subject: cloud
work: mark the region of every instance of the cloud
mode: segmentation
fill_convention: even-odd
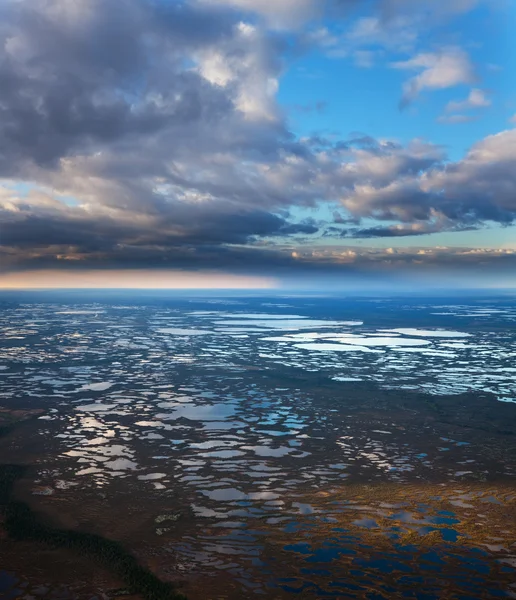
[[[409,53],[413,51],[418,38],[418,29],[413,19],[408,19],[402,14],[386,21],[374,12],[366,16],[362,16],[353,21],[349,19],[350,25],[344,29],[338,26],[334,26],[330,29],[325,26],[320,26],[309,31],[304,38],[305,42],[308,46],[316,46],[330,58],[353,58],[355,65],[362,68],[368,68],[385,57],[386,52],[400,52]]]
[[[19,280],[25,276],[27,288],[31,276],[41,282],[38,271],[53,273],[58,281],[58,272],[63,273],[64,281],[83,286],[90,274],[112,286],[127,280],[134,273],[145,271],[155,287],[161,272],[163,283],[169,278],[168,272],[191,274],[198,273],[201,278],[208,271],[219,273],[219,278],[231,275],[253,275],[255,279],[264,277],[285,281],[296,279],[316,285],[318,277],[346,275],[346,282],[356,276],[361,283],[363,277],[388,278],[405,275],[425,277],[434,273],[441,285],[446,274],[451,274],[450,285],[455,287],[463,277],[471,275],[471,281],[478,282],[478,276],[500,275],[503,283],[508,286],[516,268],[516,249],[441,247],[416,246],[397,248],[381,248],[339,245],[310,247],[293,245],[269,248],[205,246],[188,249],[177,247],[162,248],[156,247],[117,249],[108,256],[90,253],[84,257],[73,260],[56,253],[56,248],[23,251],[21,263],[18,250],[15,262],[10,248],[0,247],[0,259],[4,267],[0,277],[0,288],[14,278]],[[110,277],[98,276],[101,272],[111,273]]]
[[[244,265],[252,269],[260,252],[256,246],[259,240],[270,239],[266,257],[289,236],[317,234],[321,225],[309,220],[296,220],[288,216],[288,207],[294,205],[316,205],[317,198],[342,209],[332,218],[337,228],[330,236],[339,237],[341,228],[357,224],[365,217],[388,223],[367,228],[346,230],[349,237],[394,237],[478,228],[489,222],[512,223],[516,216],[516,181],[513,166],[516,157],[516,130],[509,130],[475,144],[463,160],[454,163],[446,162],[442,149],[417,139],[407,146],[362,136],[315,151],[278,157],[264,168],[262,162],[255,166],[262,175],[257,190],[236,170],[237,181],[207,180],[195,184],[180,177],[163,189],[148,188],[140,180],[147,163],[135,162],[138,186],[129,174],[134,156],[117,156],[114,164],[101,155],[83,165],[70,161],[70,172],[56,174],[72,184],[74,196],[83,200],[78,204],[68,205],[65,197],[38,190],[25,195],[6,187],[0,199],[0,217],[3,248],[10,248],[10,263],[52,266],[56,260],[59,264],[110,265],[114,267],[137,265],[166,265],[199,268],[214,261],[234,269]],[[281,253],[274,258],[280,266],[286,261]],[[227,166],[215,165],[217,174]],[[264,198],[271,207],[264,211]],[[243,247],[238,254],[234,245]],[[204,164],[201,156],[196,164]]]
[[[356,66],[363,68],[370,68],[372,64],[385,63],[394,54],[414,55],[429,35],[435,37],[434,33],[450,22],[484,4],[494,11],[499,7],[503,7],[503,0],[452,0],[445,2],[438,0],[375,0],[366,3],[359,0],[320,0],[321,13],[327,17],[311,28],[305,38],[306,43],[315,45],[328,56],[334,58],[352,58]]]
[[[226,6],[238,9],[247,14],[252,13],[256,14],[264,18],[270,27],[278,29],[296,29],[317,15],[325,2],[318,2],[314,0],[282,0],[279,2],[274,2],[270,0],[197,0],[201,3],[211,6]]]
[[[380,0],[378,3],[382,16],[387,19],[397,15],[401,13],[406,15],[417,14],[422,14],[426,16],[427,20],[442,19],[452,16],[463,14],[471,11],[479,5],[494,0],[449,0],[445,2],[441,0],[419,0],[415,2],[412,0]]]
[[[334,238],[346,227],[352,235],[375,237],[414,235],[513,222],[516,215],[514,170],[516,129],[480,140],[461,161],[449,162],[443,148],[418,138],[406,144],[358,133],[345,140],[321,134],[299,139],[290,131],[287,117],[276,100],[277,87],[297,33],[269,29],[261,20],[243,21],[242,5],[200,2],[166,3],[149,0],[121,0],[115,4],[96,0],[11,0],[0,5],[0,263],[4,269],[41,268],[156,267],[202,269],[215,264],[229,271],[291,268],[295,263],[290,250],[301,239],[308,246],[320,244],[328,224],[307,216],[328,215]],[[418,55],[398,68],[422,70],[418,91],[461,79],[445,60],[433,55]],[[253,3],[253,10],[274,11],[274,4]],[[447,49],[457,62],[460,51]]]
[[[265,20],[268,26],[280,30],[297,29],[323,15],[333,20],[341,18],[348,19],[353,10],[360,5],[361,0],[283,0],[275,2],[271,0],[195,0],[197,4],[213,7],[234,8],[246,16],[257,16]],[[427,26],[430,21],[437,23],[448,18],[469,12],[486,0],[450,0],[445,3],[435,0],[374,0],[371,8],[374,15],[370,20],[361,18],[353,29],[358,37],[380,36],[386,41],[385,33],[379,31],[386,26],[392,27],[396,21],[403,21],[407,24],[425,19]],[[399,23],[394,25],[403,36]]]
[[[445,229],[450,230],[457,230],[461,231],[475,229],[472,227],[457,226],[452,222],[439,215],[433,220],[408,224],[400,224],[388,226],[379,226],[368,228],[354,230],[342,237],[365,238],[378,238],[418,236],[439,232]]]
[[[81,150],[88,152],[103,144],[112,144],[124,139],[147,135],[165,128],[182,128],[201,119],[207,120],[219,118],[230,109],[232,98],[192,71],[180,68],[180,63],[187,56],[232,35],[232,23],[224,14],[197,13],[187,7],[129,0],[106,4],[98,0],[70,2],[63,0],[10,1],[3,4],[0,31],[0,146],[4,151],[0,156],[0,174],[17,174],[31,162],[44,167],[56,167],[61,158]]]
[[[467,110],[489,107],[492,101],[488,98],[483,90],[477,88],[473,88],[466,99],[461,101],[452,101],[447,104],[445,110],[447,112],[461,112]]]
[[[318,270],[322,273],[352,274],[400,275],[404,274],[426,276],[432,273],[436,274],[441,282],[447,273],[454,277],[448,281],[452,285],[459,283],[463,276],[472,275],[471,281],[476,282],[479,274],[506,275],[511,274],[516,266],[516,249],[475,248],[461,247],[431,247],[419,246],[395,248],[381,248],[349,246],[324,246],[314,249],[295,248],[290,250],[295,256],[297,268],[301,271]],[[502,280],[506,285],[514,283],[506,278]]]
[[[418,36],[417,28],[414,19],[409,17],[406,12],[400,12],[392,15],[390,19],[385,19],[380,16],[372,16],[362,17],[356,20],[352,27],[348,30],[345,36],[345,40],[351,47],[379,47],[399,51],[409,51],[413,48]]]
[[[162,246],[197,246],[219,244],[244,244],[256,237],[312,234],[318,231],[317,225],[310,221],[295,222],[263,210],[242,207],[238,209],[230,204],[214,203],[183,204],[179,202],[168,204],[155,211],[128,210],[104,205],[70,207],[43,194],[36,193],[24,198],[17,198],[6,194],[0,200],[0,215],[2,223],[2,245],[23,247],[76,246],[83,252],[110,252],[117,246],[127,247]]]
[[[437,193],[440,200],[440,209],[448,218],[465,222],[489,220],[505,223],[513,223],[516,217],[516,174],[513,167],[516,156],[516,130],[512,129],[489,136],[473,145],[463,160],[448,165],[443,169],[438,169],[425,174],[420,181],[421,189],[429,193]]]
[[[405,83],[403,95],[400,104],[402,108],[414,101],[423,90],[436,90],[449,88],[462,84],[470,84],[476,80],[474,68],[468,56],[462,49],[455,47],[449,47],[437,53],[421,53],[408,60],[390,63],[393,69],[421,71]]]
[[[437,118],[437,121],[441,123],[456,124],[473,122],[478,120],[479,116],[469,115],[465,115],[457,114],[455,115],[442,115]]]
[[[487,137],[473,146],[463,159],[454,163],[439,161],[439,149],[422,145],[410,151],[399,149],[372,156],[369,152],[361,155],[358,164],[354,166],[356,183],[348,195],[342,197],[342,203],[350,213],[356,216],[395,221],[402,223],[433,222],[441,223],[441,230],[473,226],[490,221],[506,224],[513,223],[516,218],[516,174],[512,166],[516,158],[516,130],[512,129]],[[376,177],[360,180],[357,174],[371,172],[373,164]]]

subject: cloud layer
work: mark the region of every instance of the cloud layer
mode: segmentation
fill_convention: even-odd
[[[347,238],[397,237],[478,228],[493,223],[508,225],[516,219],[516,129],[510,129],[477,142],[460,162],[449,162],[443,148],[417,138],[407,145],[360,135],[338,141],[320,135],[300,139],[290,130],[287,116],[276,100],[279,82],[291,59],[306,48],[306,23],[326,14],[346,14],[355,3],[294,0],[274,3],[257,0],[196,0],[166,3],[143,0],[7,0],[0,7],[0,257],[4,269],[90,267],[169,267],[191,269],[219,267],[235,271],[245,269],[298,268],[300,260],[288,248],[302,242],[308,245],[318,241],[341,243]],[[461,48],[448,47],[437,53],[421,53],[391,66],[409,73],[403,103],[413,102],[422,91],[475,82],[474,68]],[[378,1],[371,35],[385,23],[413,10],[400,0]],[[450,112],[485,106],[489,100],[475,88],[467,99],[448,108]],[[448,12],[468,10],[473,1],[446,2]],[[318,216],[336,211],[342,217],[334,222]],[[428,9],[439,15],[443,9],[428,0]]]

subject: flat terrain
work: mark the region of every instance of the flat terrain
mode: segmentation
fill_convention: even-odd
[[[171,583],[170,597],[183,592],[189,599],[286,598],[491,598],[516,596],[516,333],[516,306],[508,298],[387,300],[315,298],[148,299],[64,299],[5,296],[0,313],[3,349],[0,353],[0,464],[27,465],[13,483],[9,501],[22,501],[45,528],[79,536],[96,534],[99,545],[114,543],[157,578],[150,587]],[[0,536],[0,592],[11,598],[37,596],[44,598],[151,597],[152,592],[128,587],[126,574],[76,543],[72,549],[39,540],[15,539],[5,531]]]

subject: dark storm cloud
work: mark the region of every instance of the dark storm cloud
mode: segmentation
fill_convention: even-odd
[[[390,238],[414,236],[420,236],[438,232],[446,229],[456,231],[469,231],[477,229],[476,227],[463,225],[454,229],[452,223],[445,227],[441,221],[436,223],[418,223],[407,226],[400,225],[384,227],[380,226],[353,230],[348,230],[342,233],[341,237],[356,238]]]
[[[245,244],[256,237],[279,236],[285,237],[297,234],[315,234],[319,229],[312,221],[295,222],[268,212],[257,210],[235,212],[234,208],[230,206],[205,209],[201,206],[184,208],[178,203],[175,210],[169,206],[166,211],[148,215],[145,221],[102,215],[91,215],[84,211],[80,213],[72,209],[64,213],[47,210],[45,214],[20,211],[14,215],[0,211],[0,218],[4,225],[2,232],[2,245],[7,247],[30,248],[43,248],[47,246],[74,246],[79,254],[91,252],[112,252],[116,248],[135,247],[152,245],[156,247],[205,246],[216,244]]]
[[[399,237],[402,237],[416,235],[422,235],[427,233],[427,231],[421,231],[392,227],[373,227],[353,231],[350,236],[348,231],[344,237],[365,238]]]

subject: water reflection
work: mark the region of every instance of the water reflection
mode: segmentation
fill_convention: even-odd
[[[5,397],[17,393],[49,405],[42,431],[57,444],[48,470],[40,469],[38,484],[60,499],[79,490],[110,486],[122,479],[137,499],[160,498],[172,490],[187,516],[179,537],[174,526],[154,527],[160,543],[182,566],[202,572],[226,571],[246,589],[336,596],[373,589],[377,597],[391,593],[377,573],[405,578],[407,595],[415,581],[414,555],[420,556],[424,570],[452,559],[459,563],[455,580],[464,595],[472,591],[461,578],[473,562],[473,541],[507,561],[514,560],[512,544],[501,528],[493,509],[513,507],[514,498],[475,490],[486,473],[506,478],[515,475],[514,463],[500,458],[494,466],[488,452],[480,453],[475,434],[459,427],[445,435],[433,412],[419,422],[410,403],[385,410],[383,390],[419,390],[433,395],[485,389],[507,400],[516,396],[513,339],[509,333],[416,327],[387,328],[364,321],[244,310],[233,312],[230,305],[217,310],[187,311],[155,307],[60,310],[38,305],[3,314],[10,323],[9,336],[23,339],[33,330],[38,340],[17,345],[0,358],[8,363],[1,373]],[[379,484],[402,486],[434,481],[426,498],[416,490],[379,494]],[[473,523],[478,523],[490,533],[480,543]],[[450,488],[442,495],[440,485],[449,482],[466,489]],[[465,552],[455,551],[453,544],[470,544]],[[455,314],[467,314],[472,308],[454,307]],[[440,547],[439,553],[429,551],[430,541]],[[360,386],[371,386],[360,396]]]

